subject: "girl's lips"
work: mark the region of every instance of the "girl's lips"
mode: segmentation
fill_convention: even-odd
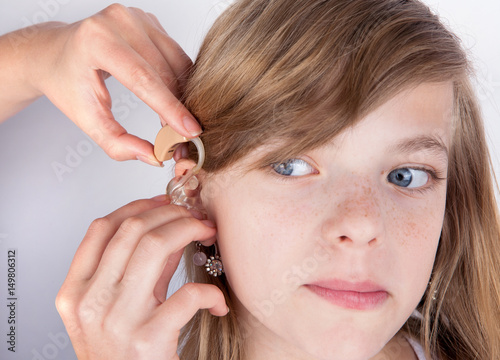
[[[330,280],[304,285],[307,289],[335,305],[349,309],[362,310],[371,310],[377,308],[383,304],[388,297],[388,292],[380,286],[372,282],[349,282],[341,280]]]

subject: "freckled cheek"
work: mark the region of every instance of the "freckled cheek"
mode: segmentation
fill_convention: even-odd
[[[300,239],[306,237],[306,229],[309,221],[308,217],[312,215],[312,210],[297,203],[286,202],[283,204],[277,199],[258,199],[246,198],[244,202],[240,203],[241,207],[231,207],[226,213],[231,214],[231,218],[223,219],[224,223],[229,222],[228,226],[232,229],[230,233],[238,234],[239,242],[242,248],[251,247],[257,247],[269,257],[279,257],[279,254],[283,254],[284,248],[292,246],[299,246]]]
[[[277,199],[272,198],[264,199],[254,197],[240,198],[239,207],[232,201],[220,201],[213,209],[217,218],[217,222],[219,233],[219,248],[223,259],[227,277],[235,292],[245,298],[262,299],[268,297],[270,292],[284,287],[283,278],[294,264],[300,264],[305,253],[310,247],[310,229],[307,228],[308,216],[313,216],[311,209],[302,205],[287,202],[283,204]]]
[[[406,284],[413,284],[413,291],[420,288],[425,289],[429,274],[432,268],[442,228],[444,209],[444,199],[440,202],[441,198],[436,201],[430,202],[421,206],[416,206],[412,208],[400,208],[393,212],[388,223],[387,235],[392,238],[398,253],[397,257],[401,270],[401,274],[405,273]]]

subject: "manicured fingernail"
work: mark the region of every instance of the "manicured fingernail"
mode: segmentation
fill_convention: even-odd
[[[152,200],[160,202],[163,202],[169,200],[168,196],[165,194],[161,194],[163,195],[158,195],[152,198]]]
[[[144,163],[158,167],[162,167],[164,166],[163,163],[158,162],[158,160],[147,157],[142,155],[139,155],[135,158],[137,158],[137,160],[144,162]]]
[[[195,137],[201,134],[201,128],[197,121],[190,117],[187,116],[183,118],[183,124],[185,128],[190,134],[191,136]]]
[[[202,223],[209,227],[215,228],[216,226],[214,222],[210,220],[201,220]]]

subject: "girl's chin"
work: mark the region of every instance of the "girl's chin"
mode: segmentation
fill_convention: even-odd
[[[285,330],[282,326],[280,332],[286,332],[285,338],[290,339],[290,343],[302,349],[314,359],[336,360],[334,359],[365,360],[371,359],[381,352],[402,325],[396,322],[397,318],[393,300],[390,296],[384,300],[384,304],[375,309],[365,310],[350,309],[330,303],[307,290],[307,293],[303,294],[298,302],[294,301],[299,308],[308,308],[309,312],[295,315],[295,323],[288,323]],[[297,335],[293,337],[292,332]]]

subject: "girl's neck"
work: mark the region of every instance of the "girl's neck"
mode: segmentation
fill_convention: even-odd
[[[252,333],[246,334],[248,335],[245,342],[245,351],[244,360],[261,360],[274,359],[279,360],[283,359],[290,360],[318,360],[296,348],[284,339],[278,337],[262,325],[259,325],[252,329]],[[392,338],[376,356],[369,360],[419,360],[412,348],[403,334],[399,333]]]
[[[305,354],[284,339],[278,336],[261,324],[258,324],[245,340],[244,360],[263,360],[274,359],[279,360],[283,359],[292,360],[317,360]]]
[[[399,360],[397,359],[406,360],[418,360],[417,356],[405,336],[400,332],[395,335],[384,347],[381,352],[374,357],[369,360]]]

